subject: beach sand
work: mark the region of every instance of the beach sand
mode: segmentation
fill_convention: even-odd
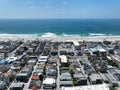
[[[87,41],[93,42],[96,41],[101,41],[101,42],[105,40],[110,41],[120,41],[120,37],[108,36],[110,37],[14,37],[8,38],[10,37],[4,37],[0,38],[0,41],[14,41],[19,40],[26,41],[31,40],[29,41],[38,40],[49,40],[53,42],[58,42],[62,41],[60,42],[73,41],[80,41],[78,42]]]

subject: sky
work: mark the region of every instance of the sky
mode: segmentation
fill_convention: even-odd
[[[62,19],[69,18],[103,18],[120,18],[120,0],[0,0],[0,18],[4,19],[5,18],[39,18],[64,18]]]

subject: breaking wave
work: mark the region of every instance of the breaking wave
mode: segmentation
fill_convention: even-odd
[[[43,37],[56,37],[58,36],[54,33],[46,32],[48,33],[44,33],[43,35],[40,36]]]
[[[98,33],[89,33],[89,36],[108,36],[106,34]]]
[[[120,35],[107,34],[97,33],[88,33],[88,35],[72,34],[67,34],[65,33],[59,34],[48,32],[46,33],[42,33],[28,34],[10,34],[2,33],[0,34],[0,38],[30,38],[28,37],[32,38],[33,37],[38,38],[42,37],[40,38],[49,37],[55,37],[53,38],[58,37],[74,37],[76,38],[79,37],[77,38],[82,37],[110,37],[108,36],[112,37],[110,36],[115,37],[120,37]]]

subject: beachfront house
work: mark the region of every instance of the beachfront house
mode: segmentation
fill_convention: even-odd
[[[75,41],[73,41],[74,49],[76,50],[80,50],[80,46],[79,42]]]

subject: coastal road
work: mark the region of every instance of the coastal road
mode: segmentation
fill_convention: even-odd
[[[57,71],[58,75],[56,82],[57,84],[56,83],[57,87],[56,90],[61,90],[60,87],[60,73],[59,64],[60,66],[59,58],[57,58],[57,69],[58,73]]]
[[[32,90],[28,88],[33,74],[34,71],[35,73],[36,67],[37,69],[38,61],[34,67],[34,69],[32,72],[31,77],[30,77],[28,82],[26,83],[25,84],[24,89],[22,90]]]

